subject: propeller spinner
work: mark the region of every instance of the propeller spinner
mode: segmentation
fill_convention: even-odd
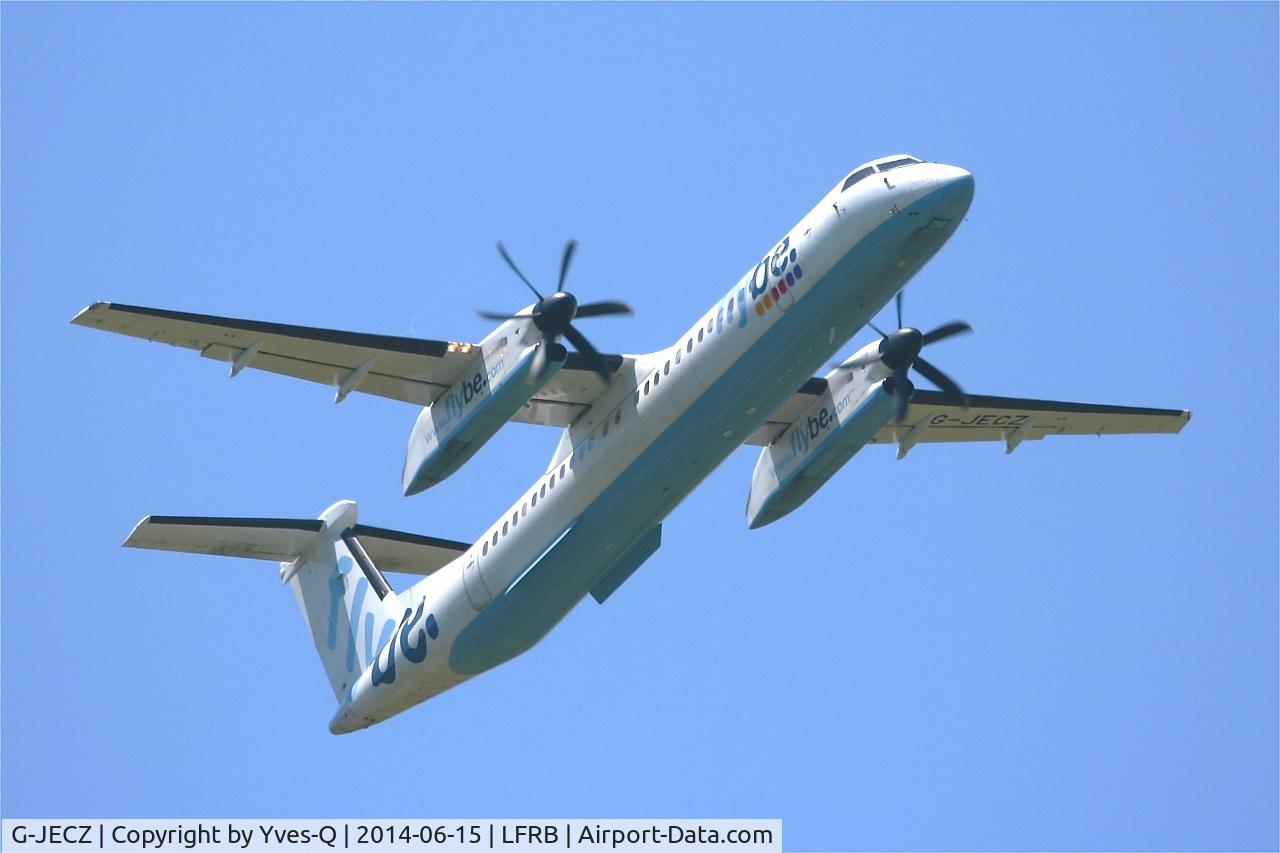
[[[573,326],[574,319],[614,315],[634,315],[632,308],[622,301],[603,301],[579,304],[575,296],[562,288],[578,242],[570,240],[566,245],[562,258],[556,292],[544,297],[516,265],[500,241],[497,245],[498,252],[505,262],[538,299],[530,313],[506,314],[484,311],[477,312],[483,319],[504,320],[529,317],[542,334],[543,344],[536,353],[532,369],[535,379],[543,377],[546,369],[548,349],[561,337],[566,338],[586,359],[591,368],[607,383],[610,377],[605,360],[585,336]]]
[[[968,408],[968,398],[958,384],[935,366],[919,355],[923,347],[958,334],[972,331],[972,326],[962,321],[947,323],[927,333],[923,333],[914,327],[902,327],[902,311],[903,295],[900,290],[896,298],[898,329],[888,334],[872,324],[868,324],[882,337],[877,350],[851,358],[841,364],[842,368],[856,368],[879,362],[893,371],[892,389],[896,398],[894,421],[900,423],[905,416],[914,388],[907,374],[913,368],[943,391],[957,398]]]

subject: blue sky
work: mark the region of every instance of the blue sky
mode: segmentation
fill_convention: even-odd
[[[1277,7],[1273,5],[111,5],[3,4],[3,335],[3,812],[5,816],[781,816],[788,849],[1275,849],[1277,845]],[[477,340],[487,329],[472,311],[518,307],[526,297],[492,249],[501,237],[535,281],[550,282],[565,238],[581,240],[571,287],[582,299],[625,298],[638,318],[592,322],[590,336],[604,350],[642,352],[669,343],[835,182],[863,160],[902,151],[970,168],[978,189],[967,223],[907,290],[907,321],[923,328],[964,317],[978,330],[929,354],[973,392],[1192,409],[1182,436],[1030,442],[1006,459],[998,446],[919,447],[902,463],[886,448],[867,448],[800,512],[750,533],[742,516],[755,451],[739,450],[667,520],[662,550],[603,607],[588,600],[531,653],[366,733],[334,739],[326,730],[333,700],[295,606],[269,564],[121,550],[119,543],[145,513],[312,516],[339,497],[360,500],[362,521],[464,540],[480,532],[544,466],[556,434],[512,425],[446,484],[408,500],[398,491],[403,445],[416,412],[390,401],[352,398],[336,408],[323,388],[207,362],[189,353],[68,326],[81,306],[102,300],[393,334]]]

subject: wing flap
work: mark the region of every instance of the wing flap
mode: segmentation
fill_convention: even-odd
[[[430,404],[450,386],[444,384],[406,377],[402,374],[384,372],[384,368],[394,370],[393,366],[386,363],[387,359],[370,355],[375,361],[368,371],[350,390],[424,406]],[[291,377],[303,379],[337,388],[365,362],[352,366],[282,355],[260,349],[251,360],[253,368]],[[201,352],[201,356],[230,363],[240,354],[241,350],[221,344],[211,344]]]

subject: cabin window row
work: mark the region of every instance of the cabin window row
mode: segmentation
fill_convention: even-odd
[[[561,465],[558,471],[553,471],[547,481],[531,494],[530,498],[523,502],[519,510],[514,510],[510,520],[504,520],[501,529],[495,529],[490,537],[485,540],[482,545],[481,556],[487,556],[490,547],[496,547],[500,539],[504,537],[518,525],[520,519],[526,517],[530,508],[536,507],[540,498],[545,499],[549,489],[553,491],[557,478],[563,480],[567,476],[567,472],[571,465],[567,462]]]
[[[553,472],[546,483],[542,484],[522,505],[520,509],[514,512],[510,520],[504,520],[501,530],[495,529],[491,537],[485,540],[482,546],[482,556],[487,556],[490,546],[496,547],[498,541],[517,526],[520,519],[526,517],[529,509],[537,506],[538,500],[546,497],[548,489],[554,489],[557,472]],[[670,375],[672,360],[668,359],[660,370],[656,370],[644,383],[643,390],[638,387],[634,394],[634,402],[638,405],[640,399],[658,386],[662,377]],[[610,416],[605,418],[600,428],[600,437],[607,437],[611,428],[620,425],[623,414],[620,405]],[[705,329],[700,325],[696,336],[699,343],[716,328],[716,319],[725,316],[725,309],[722,305],[716,316],[709,317]],[[570,462],[561,465],[558,473],[560,479],[564,479],[568,468],[578,456],[575,452],[570,458]],[[728,303],[727,318],[731,325],[733,317],[733,301],[732,296]],[[684,348],[685,352],[692,353],[695,339],[691,335]],[[681,348],[677,346],[674,360],[677,365],[681,363]]]

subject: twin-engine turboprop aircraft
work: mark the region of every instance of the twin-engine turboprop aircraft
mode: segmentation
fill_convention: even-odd
[[[970,329],[956,322],[927,333],[902,327],[857,352],[821,377],[810,378],[895,295],[901,289],[950,237],[969,209],[975,182],[963,169],[898,154],[864,164],[839,182],[676,342],[646,355],[601,355],[575,326],[577,320],[631,310],[617,302],[581,304],[563,288],[575,244],[566,247],[556,293],[543,297],[499,246],[502,256],[538,299],[511,315],[485,314],[501,324],[478,344],[368,335],[96,302],[75,317],[74,323],[189,348],[229,364],[232,377],[248,366],[331,385],[338,403],[356,390],[422,406],[409,438],[401,482],[408,495],[445,481],[510,419],[564,430],[548,469],[472,544],[390,531],[358,523],[355,503],[339,501],[314,520],[148,516],[129,535],[128,546],[280,560],[282,580],[296,593],[339,704],[329,730],[343,734],[386,719],[530,648],[588,593],[602,603],[659,547],[664,516],[743,442],[763,447],[750,485],[746,522],[755,529],[796,510],[865,444],[895,444],[900,458],[920,442],[1001,441],[1010,453],[1023,441],[1068,434],[1179,433],[1189,412],[970,396],[920,354],[925,345]],[[402,592],[392,591],[383,570],[426,576]],[[943,391],[915,390],[908,373],[913,368]]]

